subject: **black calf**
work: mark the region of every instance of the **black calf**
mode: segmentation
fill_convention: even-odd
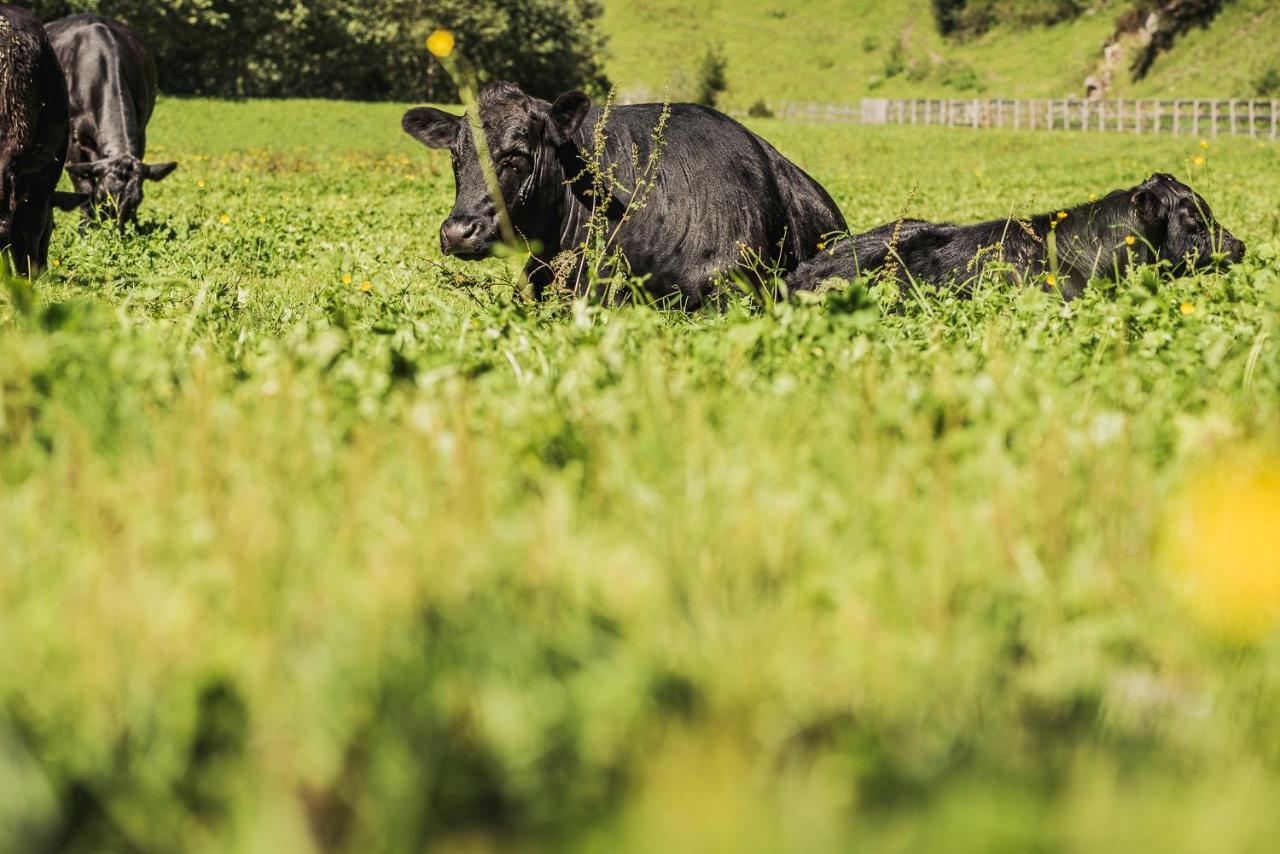
[[[997,263],[1007,268],[1009,280],[1016,283],[1052,272],[1051,247],[1057,257],[1056,281],[1048,286],[1058,288],[1069,299],[1078,296],[1091,279],[1117,276],[1131,266],[1169,260],[1177,273],[1241,261],[1246,246],[1216,222],[1206,201],[1193,190],[1167,174],[1157,174],[1134,188],[1114,191],[1101,200],[1060,212],[1039,215],[1026,220],[998,220],[965,226],[908,220],[889,224],[839,242],[826,252],[801,265],[787,280],[789,290],[811,290],[827,278],[855,279],[859,274],[892,267],[898,282],[954,286],[966,292],[989,264]]]

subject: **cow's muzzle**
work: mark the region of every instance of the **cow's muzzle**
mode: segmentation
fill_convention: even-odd
[[[495,229],[493,224],[484,218],[471,216],[451,216],[441,225],[441,247],[444,254],[458,257],[464,260],[475,260],[487,257],[491,253],[492,245],[495,239]]]

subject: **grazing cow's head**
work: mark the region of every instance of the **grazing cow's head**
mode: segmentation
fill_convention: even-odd
[[[1207,202],[1189,187],[1168,174],[1157,173],[1137,187],[1131,195],[1131,202],[1144,231],[1144,235],[1162,259],[1168,260],[1179,266],[1188,265],[1191,270],[1205,269],[1216,265],[1239,263],[1244,257],[1245,245],[1215,220]]]
[[[143,199],[143,186],[146,181],[161,181],[177,168],[178,163],[146,164],[131,155],[102,160],[68,165],[66,170],[81,191],[88,194],[100,216],[115,218],[121,227],[136,218],[137,211]]]
[[[552,206],[566,179],[555,151],[570,141],[587,115],[591,101],[579,91],[562,95],[553,103],[527,96],[511,83],[494,83],[482,90],[477,107],[500,188],[514,227],[521,234],[534,239],[545,230],[556,213]],[[441,227],[441,251],[469,260],[486,257],[500,239],[498,213],[490,196],[468,119],[430,108],[417,108],[406,112],[401,125],[408,134],[430,148],[450,149],[456,186],[455,204]]]

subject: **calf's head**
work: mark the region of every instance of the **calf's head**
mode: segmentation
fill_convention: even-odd
[[[137,218],[137,211],[143,199],[143,188],[145,181],[161,181],[177,168],[178,163],[147,164],[132,155],[69,165],[65,169],[81,191],[87,193],[100,216],[115,218],[121,227]]]
[[[518,234],[536,240],[550,228],[559,229],[557,201],[563,192],[566,177],[557,157],[556,150],[570,142],[586,116],[591,104],[587,96],[577,91],[562,95],[552,103],[528,96],[511,83],[494,83],[482,90],[476,106],[505,206]],[[490,194],[468,118],[425,107],[408,110],[401,123],[407,134],[429,147],[451,151],[456,190],[454,207],[440,229],[442,251],[470,261],[488,256],[501,238],[498,210]]]
[[[1132,190],[1131,201],[1146,238],[1159,257],[1173,263],[1175,268],[1189,271],[1237,263],[1243,259],[1246,245],[1216,221],[1208,204],[1198,193],[1168,174],[1158,173]]]

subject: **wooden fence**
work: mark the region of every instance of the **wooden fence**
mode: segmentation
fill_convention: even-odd
[[[782,118],[824,122],[867,124],[930,125],[973,128],[1004,128],[1021,130],[1182,134],[1205,137],[1236,136],[1277,140],[1280,117],[1280,101],[1243,99],[1221,100],[1142,100],[1120,99],[1082,100],[936,99],[916,100],[864,99],[859,106],[788,101],[781,103],[777,115]]]

